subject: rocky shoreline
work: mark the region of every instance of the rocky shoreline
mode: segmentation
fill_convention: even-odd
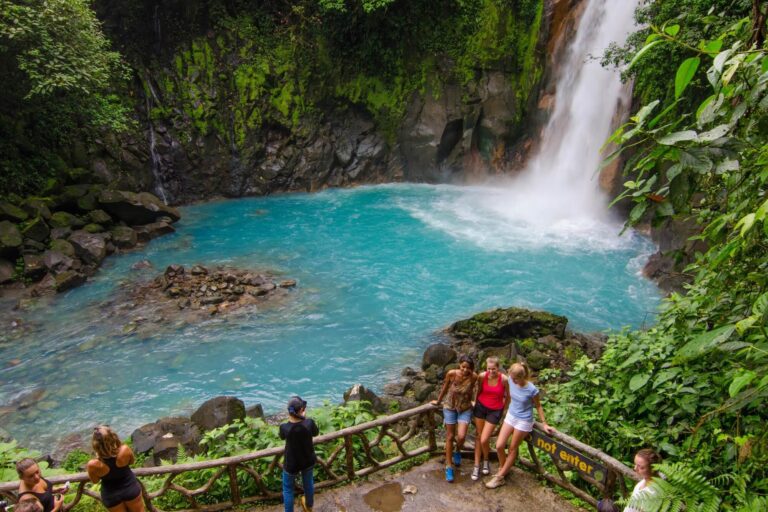
[[[543,382],[564,381],[574,362],[583,356],[596,359],[601,355],[606,341],[606,335],[577,333],[567,329],[568,318],[546,312],[515,308],[501,308],[479,313],[467,319],[457,321],[439,333],[444,341],[429,345],[423,353],[420,369],[404,368],[399,379],[384,385],[380,395],[360,384],[354,385],[343,394],[343,403],[360,399],[370,402],[375,413],[381,414],[412,408],[435,398],[445,373],[456,366],[460,353],[474,357],[479,370],[487,356],[497,356],[503,369],[517,361],[525,361]],[[148,455],[145,464],[155,465],[168,460],[175,460],[180,445],[187,454],[198,454],[203,433],[247,417],[262,418],[271,425],[284,421],[285,413],[265,417],[261,404],[247,405],[235,396],[219,396],[206,401],[189,417],[166,417],[138,428],[130,435],[135,452]],[[54,463],[64,460],[68,452],[78,449],[90,452],[88,433],[74,433],[65,437],[48,457]],[[202,275],[201,269],[182,271],[183,267],[171,266],[155,282],[164,282],[165,293],[179,285],[179,276],[236,276],[219,270]],[[253,291],[237,295],[254,296]],[[250,276],[256,282],[260,281],[259,277]],[[256,287],[252,283],[244,287]]]
[[[179,211],[166,205],[157,197],[147,192],[137,193],[110,189],[95,183],[74,183],[63,187],[53,183],[40,197],[23,198],[11,195],[0,202],[0,283],[5,289],[14,288],[23,295],[37,296],[63,292],[81,285],[94,274],[108,255],[135,249],[160,236],[175,232],[173,224],[181,218]]]

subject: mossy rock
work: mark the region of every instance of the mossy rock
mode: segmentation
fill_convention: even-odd
[[[550,366],[550,358],[546,354],[536,349],[530,352],[526,357],[526,360],[531,369],[535,371],[539,371]]]
[[[7,221],[0,221],[0,251],[4,248],[18,248],[22,243],[22,236],[17,226],[11,222]]]
[[[90,223],[83,227],[83,230],[89,233],[94,234],[104,232],[105,230],[103,226],[99,224],[95,223]]]
[[[58,211],[52,214],[50,222],[51,227],[58,228],[72,227],[73,228],[79,228],[85,225],[83,221],[76,216],[70,213],[62,211]]]
[[[103,210],[99,209],[95,209],[89,213],[89,217],[92,223],[104,225],[109,225],[113,222],[111,217],[108,213]]]
[[[23,222],[29,218],[29,216],[27,212],[13,204],[7,201],[0,201],[0,220],[5,220],[17,223]]]
[[[97,194],[89,193],[84,196],[77,199],[77,207],[81,210],[88,212],[98,209]]]
[[[23,237],[31,239],[35,241],[43,243],[47,241],[50,235],[50,229],[43,219],[41,217],[37,217],[25,223],[25,224],[21,231]]]
[[[62,239],[55,239],[51,241],[50,246],[51,250],[59,252],[71,258],[75,256],[75,251],[74,247],[71,243],[66,240]]]
[[[477,344],[492,343],[498,343],[494,340],[517,340],[529,338],[536,338],[551,335],[563,338],[568,319],[565,317],[542,311],[533,311],[521,308],[501,308],[480,313],[468,319],[459,321],[450,326],[449,332],[455,336],[462,338],[470,338]]]

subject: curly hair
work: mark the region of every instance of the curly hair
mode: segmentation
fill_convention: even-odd
[[[462,355],[459,359],[459,365],[462,363],[466,363],[469,365],[470,369],[474,371],[475,367],[475,365],[474,361],[470,356],[466,355]]]
[[[94,428],[92,439],[92,447],[94,451],[99,458],[107,458],[116,457],[122,442],[116,433],[108,426],[103,425]]]

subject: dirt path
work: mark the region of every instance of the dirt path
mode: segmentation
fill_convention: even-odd
[[[445,481],[442,465],[437,457],[426,463],[401,473],[391,474],[385,470],[372,476],[369,480],[338,488],[322,491],[316,494],[314,512],[500,512],[509,511],[532,512],[583,512],[543,485],[529,473],[516,468],[508,476],[506,485],[493,490],[486,489],[481,481],[473,481],[469,478],[471,463],[465,459],[454,483],[450,484]],[[283,512],[282,504],[253,510],[271,512]],[[295,511],[302,511],[297,499]]]

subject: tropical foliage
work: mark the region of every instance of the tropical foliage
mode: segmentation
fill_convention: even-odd
[[[729,475],[716,481],[716,500],[698,505],[686,501],[689,510],[713,510],[711,503],[722,499],[722,508],[745,506],[768,492],[768,432],[765,428],[768,385],[768,204],[766,185],[768,178],[768,61],[764,47],[749,46],[754,27],[748,18],[727,25],[716,37],[692,43],[685,26],[673,22],[652,27],[632,65],[643,65],[645,56],[667,46],[681,53],[682,63],[667,77],[671,93],[666,104],[657,99],[642,107],[611,139],[621,146],[615,155],[631,154],[626,170],[630,177],[621,196],[634,202],[628,224],[686,218],[695,220],[701,231],[697,238],[704,248],[685,271],[693,279],[684,294],[673,293],[665,302],[657,325],[648,331],[625,331],[611,337],[605,355],[597,362],[579,361],[570,381],[554,391],[561,404],[559,419],[570,433],[602,446],[627,461],[638,448],[651,446],[697,470],[701,478],[688,478],[686,482],[701,484],[716,475]],[[681,489],[674,477],[659,486]],[[708,93],[689,88],[698,82],[707,84]],[[711,27],[705,23],[695,33],[711,33]],[[684,472],[683,466],[669,466],[669,472]],[[658,510],[678,510],[668,504]]]

